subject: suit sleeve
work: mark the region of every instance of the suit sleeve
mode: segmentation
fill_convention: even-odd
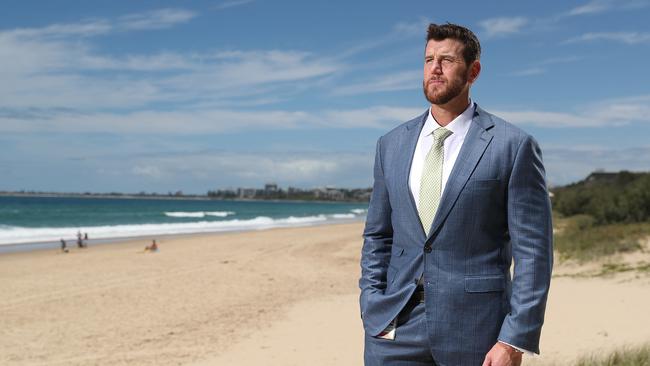
[[[393,239],[393,231],[391,219],[391,207],[384,177],[381,152],[381,137],[377,143],[374,166],[374,181],[363,237],[363,244],[361,258],[361,277],[359,281],[359,286],[361,290],[360,302],[362,317],[369,301],[371,301],[373,296],[382,296],[386,287],[387,270]]]
[[[539,353],[539,341],[550,283],[553,259],[551,209],[550,202],[545,180],[545,171],[543,166],[540,147],[532,137],[526,136],[519,146],[509,181],[507,194],[508,228],[511,240],[514,269],[510,302],[511,311],[505,318],[498,339],[503,342],[531,352]]]

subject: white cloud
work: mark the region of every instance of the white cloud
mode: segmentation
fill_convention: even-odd
[[[280,152],[262,151],[243,153],[201,151],[200,153],[190,153],[133,158],[136,167],[130,173],[142,179],[157,180],[172,180],[181,177],[190,180],[196,180],[200,183],[210,182],[210,187],[245,186],[261,186],[264,182],[274,181],[285,187],[291,185],[312,187],[328,184],[352,187],[369,186],[372,174],[373,150],[362,153],[352,152],[335,152],[331,153],[300,151]],[[119,174],[120,167],[115,167],[114,173]]]
[[[571,16],[591,14],[600,13],[605,11],[609,9],[611,5],[610,1],[595,0],[574,8],[567,12],[567,15]]]
[[[171,52],[152,54],[132,54],[119,57],[102,55],[87,43],[62,39],[44,39],[39,36],[17,36],[12,31],[0,33],[0,76],[3,81],[0,85],[0,107],[11,108],[62,108],[86,110],[94,109],[147,107],[150,103],[171,102],[197,102],[209,100],[223,103],[229,100],[254,97],[264,93],[278,98],[285,94],[294,94],[297,88],[289,83],[325,77],[339,71],[343,66],[339,63],[304,52],[272,50],[213,52],[186,54]],[[109,73],[86,73],[87,70],[104,71]]]
[[[319,128],[374,128],[383,130],[423,113],[423,109],[396,107],[379,106],[367,108],[346,110],[324,110],[311,113],[304,111],[270,110],[255,111],[218,109],[206,110],[142,111],[122,114],[114,113],[72,113],[64,111],[49,111],[47,118],[42,118],[42,112],[26,116],[15,113],[0,113],[0,132],[19,132],[97,133],[96,132],[119,134],[150,134],[193,135],[252,130],[256,131]]]
[[[8,31],[0,32],[1,36],[15,38],[21,40],[26,40],[38,38],[41,39],[54,39],[66,37],[88,37],[107,34],[114,30],[114,25],[108,20],[97,19],[93,20],[85,20],[77,23],[61,24],[55,24],[39,28],[20,28]]]
[[[146,12],[130,14],[125,15],[116,19],[88,19],[77,22],[61,24],[54,24],[38,28],[19,28],[12,30],[0,32],[1,36],[15,38],[21,41],[38,39],[43,40],[49,40],[76,37],[90,37],[104,35],[115,32],[162,29],[186,22],[197,16],[197,14],[191,11],[183,9],[164,8]]]
[[[126,113],[79,113],[62,110],[28,110],[28,114],[21,109],[15,110],[6,109],[0,116],[0,132],[45,132],[78,133],[99,132],[117,134],[137,134],[186,135],[215,134],[226,132],[254,130],[259,131],[326,128],[331,129],[364,128],[385,130],[424,112],[422,108],[381,106],[353,109],[337,109],[312,111],[268,109],[257,110],[212,108],[207,105],[202,108],[189,108],[170,111],[138,111]],[[564,111],[503,109],[493,111],[498,115],[516,124],[555,128],[575,127],[582,128],[602,126],[620,126],[636,122],[650,123],[650,95],[607,100],[576,107],[580,112]]]
[[[646,122],[650,121],[650,95],[640,95],[640,96],[612,99],[599,103],[595,103],[587,108],[592,111],[591,113],[601,116],[605,120],[614,121],[618,120],[629,121],[635,121]]]
[[[177,24],[184,23],[194,18],[197,14],[191,11],[183,9],[177,9],[167,8],[146,12],[127,15],[120,18],[117,23],[115,28],[126,30],[151,30],[168,28]]]
[[[306,89],[311,89],[322,80],[346,69],[346,64],[306,52],[286,50],[236,50],[183,54],[170,51],[153,54],[132,54],[121,56],[110,56],[99,53],[85,37],[112,32],[118,29],[154,29],[188,20],[195,15],[188,11],[164,9],[158,11],[126,16],[117,21],[99,20],[37,28],[0,32],[0,108],[11,113],[3,113],[1,131],[94,131],[138,133],[155,131],[161,133],[194,133],[217,132],[254,126],[261,128],[293,128],[304,125],[307,112],[274,110],[255,112],[238,111],[233,107],[258,106],[283,100]],[[322,117],[310,117],[311,125],[347,127],[366,126],[381,128],[389,115],[391,124],[412,116],[410,108],[376,107],[362,110],[338,111],[323,111]],[[339,92],[346,95],[362,93],[366,91],[385,91],[410,89],[419,85],[419,73],[402,72],[342,88]],[[175,103],[174,112],[155,111],[151,105],[162,103]],[[403,25],[398,25],[393,33],[407,32]],[[34,114],[49,116],[42,119]]]
[[[581,60],[581,57],[575,56],[566,56],[564,57],[557,57],[545,59],[538,62],[535,64],[542,65],[550,65],[555,64],[568,63],[575,62]]]
[[[166,71],[174,71],[189,70],[201,68],[201,55],[183,55],[169,51],[150,55],[128,55],[121,57],[112,57],[95,54],[87,50],[82,50],[75,61],[77,66],[81,69],[112,71],[141,71],[145,72]],[[67,65],[71,68],[74,65]]]
[[[241,51],[220,53],[215,56],[225,61],[217,65],[219,82],[230,84],[255,84],[269,82],[278,82],[291,81],[322,76],[335,72],[340,66],[325,59],[319,59],[305,52],[272,50],[268,51]]]
[[[646,123],[650,122],[650,95],[643,95],[641,96],[613,99],[600,101],[592,104],[579,107],[579,110],[586,112],[567,112],[532,110],[504,110],[494,111],[495,114],[507,120],[516,124],[529,125],[552,128],[577,127],[587,127],[620,126],[629,124],[633,122],[642,122]]]
[[[325,127],[328,126],[335,128],[373,128],[383,130],[394,127],[401,123],[417,116],[425,112],[426,108],[393,107],[387,106],[378,106],[358,109],[344,110],[334,110],[318,112],[316,114],[322,117],[317,120],[318,125]]]
[[[529,68],[520,70],[512,72],[511,75],[514,76],[527,76],[538,75],[542,74],[546,72],[546,69],[539,67],[531,67]]]
[[[650,5],[647,0],[593,0],[585,4],[576,7],[560,15],[560,17],[573,16],[578,16],[598,14],[613,10],[630,10],[643,8]]]
[[[407,40],[412,39],[416,37],[422,41],[421,46],[424,51],[424,40],[426,39],[427,27],[431,22],[423,16],[418,19],[410,22],[400,22],[395,24],[390,31],[384,34],[380,34],[370,40],[364,41],[358,41],[354,42],[354,46],[348,48],[338,53],[335,59],[346,59],[356,55],[366,53],[371,50],[377,49],[392,44],[399,43],[403,44]]]
[[[84,136],[52,134],[43,133],[31,136],[20,134],[12,142],[15,148],[3,144],[0,148],[0,166],[5,174],[5,189],[34,189],[43,190],[108,192],[112,191],[135,192],[143,190],[163,192],[179,190],[202,193],[209,189],[244,186],[259,187],[272,180],[284,187],[290,185],[302,187],[333,185],[340,187],[366,187],[371,184],[374,149],[374,137],[364,142],[357,148],[336,151],[324,146],[314,146],[307,141],[296,145],[263,146],[254,144],[234,150],[220,148],[218,143],[197,143],[196,139],[187,139],[182,136],[132,135],[123,135],[108,139]],[[42,180],[43,174],[51,179]],[[70,180],[71,175],[77,178]]]
[[[571,18],[581,17],[599,14],[627,11],[633,11],[650,6],[650,1],[646,0],[591,0],[581,5],[553,14],[547,16],[515,17],[499,17],[485,20],[478,23],[484,30],[485,38],[510,35],[521,32],[524,28],[531,33],[542,33],[562,31],[564,27],[559,26],[559,23],[569,21],[575,21]]]
[[[381,76],[377,78],[360,83],[338,86],[333,91],[333,95],[355,95],[381,92],[407,90],[417,89],[421,88],[422,78],[422,72],[418,70],[419,71],[403,71]]]
[[[534,63],[531,67],[510,73],[511,76],[527,76],[540,75],[546,73],[549,65],[553,65],[558,64],[574,62],[580,60],[580,58],[575,56],[569,56],[565,57],[561,57],[551,58],[539,61]]]
[[[563,43],[571,43],[595,41],[601,40],[606,41],[613,41],[632,45],[637,44],[650,42],[650,33],[632,32],[595,32],[593,33],[586,33],[580,36],[568,39]]]
[[[133,14],[123,17],[123,20],[96,19],[66,24],[56,24],[38,28],[28,28],[0,31],[0,72],[2,76],[16,79],[22,83],[21,77],[28,77],[32,80],[48,73],[75,75],[87,69],[108,70],[156,70],[169,68],[188,67],[188,63],[199,64],[200,60],[193,60],[191,55],[177,55],[169,52],[155,55],[127,55],[120,58],[103,56],[97,52],[90,42],[90,37],[129,30],[158,29],[189,19],[192,13],[184,10],[163,9],[145,13]]]
[[[494,114],[501,117],[510,122],[522,125],[533,125],[543,127],[555,128],[568,127],[590,127],[603,125],[608,122],[600,118],[596,119],[584,115],[561,112],[530,110],[495,110]]]
[[[428,26],[433,22],[423,17],[413,22],[400,22],[394,25],[391,33],[393,37],[398,36],[408,36],[406,37],[420,36],[425,40]]]
[[[131,171],[134,175],[138,176],[142,176],[147,178],[160,179],[163,175],[161,171],[158,167],[149,165],[145,166],[143,166],[137,165],[139,166],[134,166]]]
[[[240,6],[251,3],[255,0],[233,0],[231,1],[226,1],[219,4],[214,7],[214,9],[220,10]]]
[[[543,148],[543,156],[544,162],[547,172],[547,180],[550,185],[562,185],[584,179],[587,175],[599,169],[607,171],[611,171],[615,172],[623,170],[638,171],[648,171],[648,161],[650,161],[650,147],[640,147],[621,149],[611,148],[599,146],[578,146],[569,148],[555,147]]]
[[[524,17],[501,17],[497,18],[493,18],[482,21],[479,24],[483,29],[487,37],[493,37],[504,36],[520,32],[522,27],[523,27],[529,23],[528,19]]]

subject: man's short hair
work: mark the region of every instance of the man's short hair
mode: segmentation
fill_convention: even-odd
[[[440,25],[431,23],[428,28],[427,35],[427,43],[431,40],[441,41],[447,39],[454,39],[461,42],[464,46],[463,53],[463,57],[467,65],[471,64],[474,60],[480,60],[481,48],[479,40],[472,31],[462,26],[456,24],[448,23]]]

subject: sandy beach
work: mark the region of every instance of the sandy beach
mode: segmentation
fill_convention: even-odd
[[[71,250],[67,255],[53,250],[0,255],[0,365],[362,365],[363,336],[357,302],[362,223],[353,223],[213,235],[200,235],[161,239],[158,253],[143,253],[148,241],[138,240]],[[650,306],[650,276],[627,276],[606,277],[554,277],[542,339],[542,356],[525,359],[524,364],[533,365],[563,364],[581,354],[650,342],[647,310]]]

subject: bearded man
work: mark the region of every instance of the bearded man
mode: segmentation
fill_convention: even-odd
[[[485,111],[470,99],[470,88],[481,73],[480,42],[471,30],[455,24],[429,25],[424,58],[423,90],[430,106],[424,114],[400,125],[378,139],[374,169],[374,184],[365,227],[361,261],[360,302],[365,334],[364,360],[367,366],[381,365],[496,366],[521,364],[522,352],[539,353],[539,342],[552,269],[552,233],[551,212],[540,148],[532,137],[517,127]],[[514,260],[513,276],[509,271]]]

